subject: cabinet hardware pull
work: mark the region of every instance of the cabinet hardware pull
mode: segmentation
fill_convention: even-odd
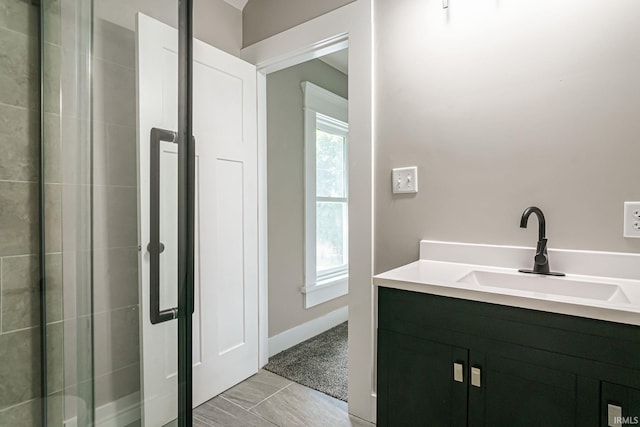
[[[472,367],[471,370],[471,385],[477,387],[481,387],[481,369],[477,367]]]
[[[608,404],[607,407],[608,411],[607,415],[608,423],[608,427],[622,427],[622,408],[623,407],[611,404]]]
[[[454,363],[453,369],[453,373],[454,381],[459,382],[464,382],[464,365],[460,363]]]

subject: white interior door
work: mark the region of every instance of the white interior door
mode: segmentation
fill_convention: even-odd
[[[254,66],[202,42],[194,40],[193,129],[196,145],[196,183],[195,312],[193,316],[193,398],[195,407],[258,371],[258,312],[257,165],[256,71]],[[141,309],[143,365],[144,425],[148,427],[162,426],[177,417],[177,320],[152,325],[150,321],[150,257],[146,248],[150,238],[150,130],[154,128],[177,131],[178,30],[138,13],[137,26],[139,212]],[[160,309],[177,307],[177,147],[173,142],[160,142],[160,240],[166,246],[160,257]]]

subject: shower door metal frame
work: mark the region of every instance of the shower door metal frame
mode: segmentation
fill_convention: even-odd
[[[194,311],[195,187],[195,143],[192,130],[193,28],[193,0],[179,0],[178,53],[178,127],[177,132],[153,127],[150,132],[150,221],[150,241],[147,247],[150,256],[149,307],[150,323],[154,325],[178,319],[178,372],[177,376],[178,406],[177,422],[179,427],[190,427],[192,423],[192,316]],[[160,240],[160,141],[175,143],[178,148],[177,217],[177,307],[160,310],[160,255],[164,250],[164,245]]]
[[[178,427],[188,427],[192,425],[192,315],[194,311],[194,243],[195,239],[194,228],[195,194],[195,146],[193,142],[193,63],[193,0],[179,0],[178,83],[178,280]]]

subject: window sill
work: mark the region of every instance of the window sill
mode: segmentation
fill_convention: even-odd
[[[312,286],[305,286],[300,289],[304,296],[304,304],[307,309],[339,297],[348,294],[348,274],[346,274],[321,281]]]

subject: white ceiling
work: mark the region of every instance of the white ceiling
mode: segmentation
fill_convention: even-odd
[[[340,71],[348,76],[348,48],[341,50],[324,56],[318,59],[324,62]]]
[[[236,8],[240,10],[244,10],[243,9],[248,1],[249,0],[223,0],[225,1]]]

